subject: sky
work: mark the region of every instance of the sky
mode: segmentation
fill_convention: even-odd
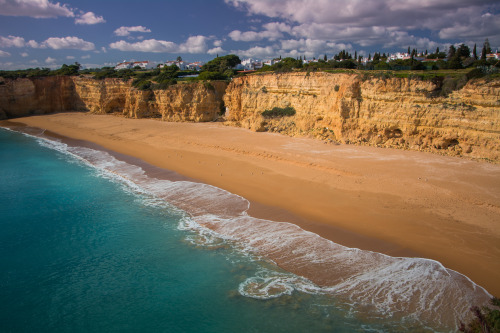
[[[124,61],[142,61],[163,62],[181,57],[188,62],[211,60],[218,55],[236,54],[242,59],[250,58],[264,60],[282,56],[314,58],[332,57],[343,49],[363,55],[376,52],[387,53],[404,52],[410,47],[422,51],[446,50],[450,45],[466,44],[472,48],[476,43],[480,52],[486,37],[495,51],[500,45],[500,0],[494,0],[109,0],[0,0],[0,69],[6,70],[42,67],[58,68],[63,64],[79,63],[85,68],[112,66]]]

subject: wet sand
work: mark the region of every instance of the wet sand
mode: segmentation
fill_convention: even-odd
[[[129,119],[108,115],[92,115],[84,113],[62,113],[14,119],[19,123],[48,130],[66,137],[93,142],[109,150],[138,158],[154,166],[175,171],[184,176],[228,190],[252,201],[249,215],[276,221],[288,221],[342,245],[379,252],[394,256],[423,257],[440,261],[447,267],[464,274],[496,296],[500,295],[500,171],[499,165],[425,153],[381,148],[325,144],[320,141],[303,138],[292,138],[270,133],[256,133],[239,128],[227,127],[220,123],[169,123],[146,119]],[[9,122],[0,122],[3,127]]]

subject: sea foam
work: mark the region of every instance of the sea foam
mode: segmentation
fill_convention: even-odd
[[[462,274],[446,268],[438,262],[429,259],[393,257],[379,253],[342,246],[290,223],[270,221],[252,217],[247,214],[250,203],[244,198],[208,184],[185,181],[173,181],[149,177],[141,167],[119,160],[107,152],[83,147],[74,147],[58,141],[38,138],[40,144],[73,157],[96,169],[101,175],[123,183],[135,193],[143,194],[150,198],[146,202],[150,204],[166,203],[186,213],[178,228],[196,232],[186,239],[195,245],[211,247],[232,244],[243,251],[267,258],[285,270],[296,274],[272,270],[264,270],[242,282],[237,290],[241,295],[258,299],[268,299],[290,294],[295,291],[333,295],[352,307],[353,311],[368,317],[389,317],[403,321],[410,320],[435,327],[456,328],[458,319],[468,318],[470,305],[485,305],[491,297],[489,293]]]

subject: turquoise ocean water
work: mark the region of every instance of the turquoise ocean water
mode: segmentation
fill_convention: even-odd
[[[422,293],[407,276],[401,277],[406,287],[383,296],[391,282],[379,272],[364,273],[363,281],[382,280],[376,284],[351,280],[351,284],[365,291],[360,296],[344,285],[328,288],[320,288],[304,279],[282,270],[264,257],[252,240],[244,242],[245,237],[237,237],[234,227],[220,226],[217,233],[200,226],[200,215],[214,224],[222,221],[246,204],[244,199],[202,184],[150,179],[139,167],[117,160],[106,152],[69,145],[0,128],[0,332],[330,332],[425,332],[454,330],[455,325],[431,320],[445,315],[462,315],[470,303],[462,305],[452,298],[435,298],[424,305],[433,315],[425,314],[420,303],[407,306],[389,304],[387,298],[396,299],[398,291],[404,289],[413,294]],[[464,277],[459,279],[476,290],[470,297],[487,298],[487,293]],[[432,265],[425,262],[403,262],[406,266]],[[446,302],[451,303],[451,309],[439,307]],[[403,298],[411,298],[402,291]]]

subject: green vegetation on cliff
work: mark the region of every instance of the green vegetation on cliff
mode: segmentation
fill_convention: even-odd
[[[288,106],[284,108],[276,107],[275,107],[270,110],[266,110],[262,112],[262,116],[263,116],[267,118],[273,118],[277,117],[292,116],[296,114],[295,108]]]
[[[465,324],[461,322],[459,329],[461,332],[470,333],[500,333],[500,299],[496,298],[491,298],[491,304],[494,308],[485,307],[481,308],[475,306],[470,309],[474,316],[474,317],[469,323]]]

